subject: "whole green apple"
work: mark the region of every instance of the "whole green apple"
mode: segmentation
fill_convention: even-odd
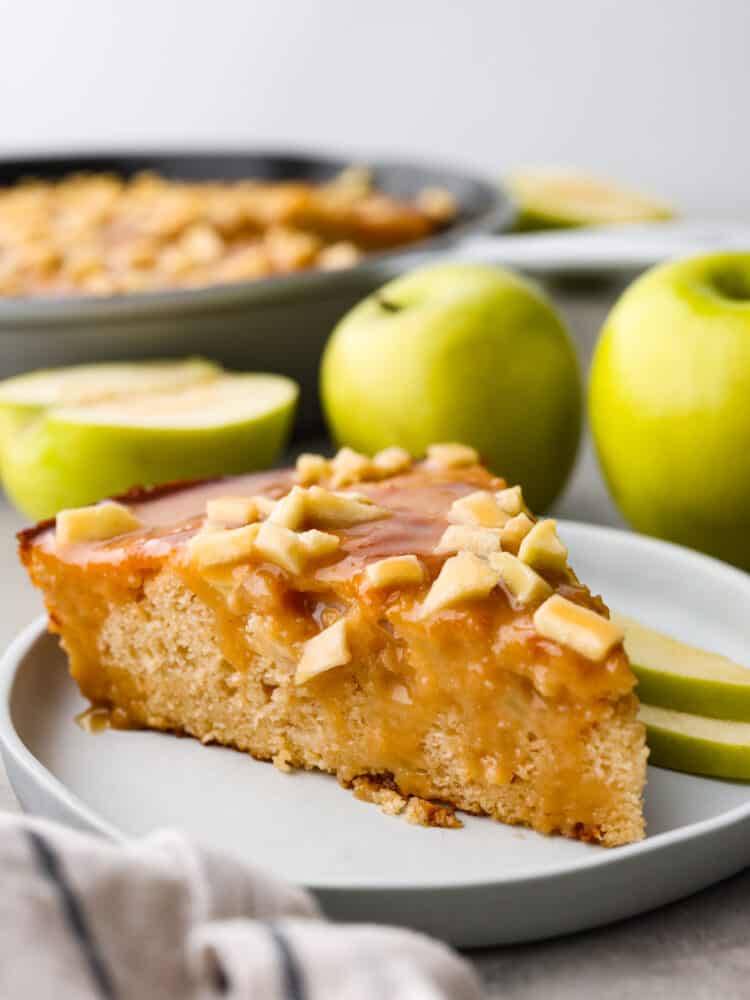
[[[522,483],[527,501],[536,510],[546,509],[561,491],[574,462],[580,435],[581,397],[579,370],[572,342],[552,306],[535,285],[504,269],[476,264],[448,264],[422,268],[390,282],[360,303],[340,321],[327,344],[321,365],[321,400],[335,441],[369,454],[389,445],[400,445],[418,457],[433,442],[458,441],[475,447],[493,471],[512,483]]]
[[[750,569],[750,253],[726,253],[671,262],[647,272],[626,291],[607,318],[594,358],[590,384],[590,420],[600,463],[614,500],[628,521],[639,531],[685,544]]]

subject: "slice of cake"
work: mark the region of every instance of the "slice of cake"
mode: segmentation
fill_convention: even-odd
[[[368,458],[343,448],[333,460],[303,454],[294,469],[201,484],[163,487],[67,512],[20,535],[21,557],[46,599],[51,630],[60,634],[76,682],[94,705],[110,708],[120,723],[175,731],[238,748],[285,769],[298,767],[329,771],[362,796],[418,821],[457,825],[450,807],[610,846],[643,837],[642,795],[647,754],[621,628],[609,621],[607,609],[574,576],[553,520],[535,520],[525,508],[521,490],[486,472],[471,448],[438,444],[417,464],[395,447]]]

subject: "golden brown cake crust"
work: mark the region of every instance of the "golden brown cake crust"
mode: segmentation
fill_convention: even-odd
[[[480,467],[440,468],[427,461],[405,473],[351,487],[387,513],[382,519],[335,529],[338,549],[295,576],[262,557],[197,571],[189,556],[191,539],[205,528],[205,501],[229,494],[282,498],[294,484],[293,470],[127,494],[123,499],[144,524],[138,531],[106,541],[57,546],[50,522],[20,536],[22,558],[47,601],[51,628],[60,633],[76,680],[90,700],[123,709],[137,725],[177,730],[238,748],[283,766],[330,770],[345,784],[389,775],[395,794],[414,801],[407,813],[417,821],[428,821],[431,810],[417,802],[434,800],[506,821],[609,845],[628,842],[644,835],[641,801],[646,759],[643,728],[635,719],[634,679],[621,645],[597,662],[538,634],[533,622],[534,607],[520,607],[502,583],[490,594],[420,618],[420,608],[451,554],[434,552],[447,527],[453,502],[478,491],[499,492],[506,484]],[[327,626],[346,619],[351,660],[300,685],[294,675],[306,644]],[[424,567],[424,582],[406,587],[368,588],[366,568],[387,557],[409,553]],[[546,575],[557,594],[602,616],[607,609],[568,571]]]

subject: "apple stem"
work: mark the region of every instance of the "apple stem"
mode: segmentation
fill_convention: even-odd
[[[404,307],[380,296],[376,296],[376,300],[381,307],[388,312],[399,312]]]

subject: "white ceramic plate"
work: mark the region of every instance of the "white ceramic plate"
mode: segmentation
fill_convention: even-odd
[[[268,871],[311,888],[334,918],[401,923],[433,933],[463,947],[508,943],[566,933],[638,913],[688,894],[750,864],[750,785],[697,778],[651,767],[645,799],[649,836],[640,844],[609,850],[468,817],[462,831],[420,828],[387,816],[341,789],[332,777],[310,773],[287,775],[237,752],[151,732],[84,733],[72,720],[85,705],[66,673],[64,657],[40,620],[20,635],[7,652],[0,668],[0,740],[9,775],[22,805],[30,811],[114,836],[140,835],[163,825],[180,826],[205,844],[225,849]],[[723,564],[676,547],[609,529],[564,522],[560,527],[579,575],[614,608],[684,639],[746,662],[750,661],[750,577]]]

